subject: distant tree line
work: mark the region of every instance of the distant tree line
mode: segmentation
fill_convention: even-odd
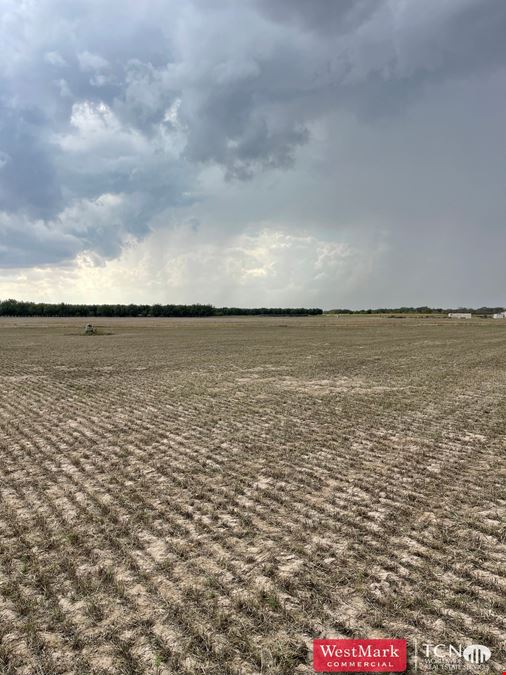
[[[371,309],[352,310],[348,309],[333,309],[328,311],[328,313],[335,314],[445,314],[453,312],[471,313],[477,315],[487,315],[504,311],[502,307],[491,307],[469,308],[464,307],[454,308],[433,308],[426,306],[418,307],[381,308]]]
[[[178,305],[174,304],[156,304],[152,305],[144,304],[80,304],[58,303],[37,303],[8,299],[0,302],[0,316],[67,317],[196,317],[238,315],[290,315],[294,316],[323,314],[322,309],[316,308],[245,308],[227,307],[217,308],[209,304]]]
[[[319,308],[248,308],[224,307],[222,308],[213,308],[213,312],[215,316],[240,315],[278,315],[291,316],[314,315],[319,315],[323,314],[323,310]]]
[[[39,303],[7,299],[0,302],[0,316],[75,317],[185,317],[266,315],[283,316],[321,315],[324,311],[319,308],[266,308],[215,307],[210,304],[193,304],[189,305],[169,304],[83,304],[61,303]],[[426,306],[413,307],[383,308],[353,310],[349,309],[331,309],[324,313],[335,314],[445,314],[451,312],[464,312],[476,315],[488,315],[504,311],[504,307],[454,308],[433,308]]]

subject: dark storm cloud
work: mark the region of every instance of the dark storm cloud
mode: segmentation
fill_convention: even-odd
[[[278,0],[274,2],[267,0],[257,0],[257,4],[260,10],[272,19],[281,23],[290,22],[303,28],[330,35],[335,36],[352,29],[364,21],[366,17],[376,10],[381,3],[375,0],[323,0],[312,2],[305,0]]]
[[[33,220],[19,214],[0,214],[0,267],[11,268],[36,266],[41,263],[48,264],[58,264],[65,260],[70,260],[82,250],[82,238],[77,238],[47,224],[41,220]]]
[[[67,260],[86,249],[108,257],[117,255],[128,236],[143,238],[165,212],[189,205],[197,191],[201,168],[218,165],[227,179],[254,181],[268,170],[298,169],[297,156],[311,143],[318,123],[331,125],[327,175],[340,174],[338,187],[330,195],[326,186],[314,186],[314,214],[329,212],[372,218],[379,212],[392,231],[409,232],[408,208],[397,192],[404,179],[395,159],[405,119],[411,107],[440,95],[437,87],[474,77],[486,78],[506,66],[506,4],[501,0],[398,1],[364,0],[281,0],[154,2],[80,0],[72,3],[54,0],[28,4],[6,1],[0,26],[3,48],[0,57],[0,224],[2,264],[16,266]],[[391,177],[382,193],[376,192],[377,179],[367,194],[356,194],[353,184],[344,190],[346,170],[359,177],[380,173]],[[429,201],[443,214],[449,211],[448,196],[434,188],[417,207],[417,191],[410,185],[402,187],[412,195],[410,205],[421,214]],[[471,156],[463,160],[462,181],[452,176],[455,195],[474,169],[478,183],[487,184],[480,148],[473,170]],[[381,156],[367,150],[365,138],[372,148],[390,120],[397,120],[399,130]],[[453,108],[434,125],[419,120],[419,135],[433,134],[446,143],[437,126],[452,125],[460,112]],[[417,175],[419,195],[431,190],[431,164],[438,161],[435,153],[425,157]],[[492,201],[481,218],[484,228],[502,212],[502,196],[487,187]],[[340,112],[359,119],[349,143],[357,152],[345,152],[340,141],[349,130],[341,124]],[[312,196],[302,196],[298,186],[290,198],[303,213]],[[493,103],[492,87],[484,87],[481,94]],[[473,94],[464,93],[461,104],[467,107]],[[483,211],[478,205],[473,212],[478,222]]]
[[[35,218],[49,218],[55,215],[62,206],[62,197],[60,185],[51,158],[51,149],[43,137],[43,131],[47,123],[44,115],[38,108],[13,109],[10,104],[4,105],[0,101],[0,148],[2,153],[0,163],[0,210],[9,213],[25,210]]]

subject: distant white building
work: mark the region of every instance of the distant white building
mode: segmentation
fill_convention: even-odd
[[[467,313],[453,312],[455,313],[450,313],[448,314],[448,318],[455,319],[469,319],[473,318],[471,313]]]
[[[506,319],[506,311],[504,311],[502,312],[493,314],[492,317],[494,319]]]

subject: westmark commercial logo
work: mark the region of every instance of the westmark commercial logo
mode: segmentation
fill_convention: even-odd
[[[406,668],[406,640],[388,639],[369,639],[365,640],[345,639],[332,639],[320,640],[313,640],[313,664],[315,672],[404,672]]]

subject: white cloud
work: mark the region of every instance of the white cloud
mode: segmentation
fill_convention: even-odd
[[[103,70],[109,67],[109,62],[104,58],[98,54],[95,54],[88,51],[83,51],[77,55],[78,60],[80,68],[83,72],[91,72]]]
[[[213,244],[211,232],[203,233],[186,224],[167,231],[154,232],[141,242],[130,241],[117,259],[107,260],[87,252],[77,255],[75,267],[51,267],[20,271],[12,270],[0,280],[0,297],[17,297],[38,300],[53,298],[73,302],[205,302],[221,305],[261,306],[296,305],[319,305],[329,283],[339,286],[341,293],[349,294],[366,281],[375,263],[375,256],[341,242],[321,240],[312,235],[275,229],[265,223],[258,229]],[[108,206],[117,199],[106,195],[102,199]]]
[[[68,65],[66,61],[58,51],[50,51],[45,53],[44,60],[51,65],[58,67],[64,67]]]

